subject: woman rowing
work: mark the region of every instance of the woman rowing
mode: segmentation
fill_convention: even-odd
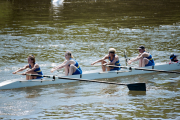
[[[22,75],[26,75],[26,76],[26,80],[35,79],[40,79],[44,77],[40,76],[33,76],[27,75],[25,74],[32,74],[43,75],[43,74],[38,64],[36,63],[35,62],[35,56],[33,55],[29,55],[28,58],[28,65],[27,65],[20,69],[12,73],[15,74],[16,74],[16,73],[24,70],[28,68],[30,69],[28,70],[22,74]]]
[[[150,53],[146,52],[146,51],[144,46],[141,46],[137,49],[139,49],[139,55],[135,58],[133,59],[128,61],[128,64],[130,64],[135,61],[139,60],[139,67],[154,66],[155,64],[153,59]]]
[[[91,64],[92,65],[97,64],[95,63],[101,62],[102,66],[102,71],[105,72],[107,68],[107,71],[118,70],[120,70],[120,67],[112,67],[113,66],[120,66],[120,63],[118,55],[114,54],[116,53],[116,50],[114,48],[110,48],[109,50],[109,54],[104,56],[103,58],[96,61]],[[110,61],[108,62],[104,61],[107,59]],[[105,65],[109,65],[109,67],[107,66]],[[111,68],[110,66],[111,65]]]
[[[55,72],[53,71],[64,68],[65,70],[65,74],[66,76],[71,75],[82,74],[82,71],[77,61],[73,59],[73,56],[71,52],[67,51],[65,54],[65,58],[66,60],[61,64],[56,67],[55,67],[51,69],[51,72]]]

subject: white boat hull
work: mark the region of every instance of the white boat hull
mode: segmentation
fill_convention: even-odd
[[[54,79],[51,78],[47,78],[49,79],[42,79],[44,80],[39,79],[27,80],[22,80],[18,79],[8,80],[0,83],[0,90],[5,89],[10,89],[26,87],[38,86],[43,85],[58,84],[72,82],[76,80],[59,79],[52,80]],[[87,79],[91,80],[95,79],[110,78],[118,77],[123,76],[127,76],[141,74],[151,73],[155,71],[134,70],[130,71],[126,70],[126,71],[121,70],[119,71],[112,71],[101,73],[103,72],[90,73],[79,75],[75,75],[69,76],[67,77],[69,78],[74,78]],[[180,69],[180,65],[179,63],[167,64],[168,63],[154,66],[154,69],[159,70],[165,70],[167,71],[176,70]],[[152,69],[152,66],[148,66],[150,67],[145,67],[145,69]],[[66,77],[68,76],[62,76],[62,77]]]

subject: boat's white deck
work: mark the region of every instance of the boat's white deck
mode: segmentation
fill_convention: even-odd
[[[0,83],[0,89],[11,89],[15,88],[26,87],[42,85],[56,84],[72,82],[75,81],[70,79],[69,80],[61,78],[59,78],[60,76],[55,78],[58,78],[58,79],[54,81],[53,80],[52,78],[45,78],[42,80],[38,79],[28,80],[22,79],[18,79],[8,80]],[[62,76],[63,77],[73,78],[84,79],[91,80],[96,79],[111,78],[123,76],[127,76],[141,74],[152,73],[153,71],[135,70],[130,71],[127,69],[123,69],[119,71],[117,71],[101,72],[94,70],[96,71],[92,71],[86,72],[81,75],[80,75]],[[154,69],[160,70],[164,70],[168,71],[172,70],[176,70],[180,69],[180,64],[178,63],[169,64],[165,63],[161,64],[160,62],[160,64],[156,64],[156,66],[154,66]],[[145,69],[152,69],[152,66],[148,66],[150,67],[145,67]]]

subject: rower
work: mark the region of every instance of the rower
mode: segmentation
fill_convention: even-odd
[[[29,55],[28,58],[28,62],[29,64],[18,70],[12,73],[15,74],[16,74],[16,73],[24,70],[28,68],[30,69],[28,70],[22,74],[25,75],[26,75],[26,80],[35,79],[40,79],[44,77],[38,76],[30,76],[25,74],[34,74],[43,75],[43,74],[38,64],[36,63],[35,62],[35,56],[33,55]]]
[[[139,60],[139,67],[154,66],[155,64],[155,63],[150,53],[148,51],[147,53],[144,46],[139,46],[139,48],[137,48],[139,51],[139,55],[135,58],[131,60],[128,61],[128,64],[130,64],[135,61]]]
[[[171,60],[170,62],[176,62],[178,63],[177,55],[172,54],[170,57],[170,61]]]
[[[56,67],[52,68],[51,71],[51,72],[55,72],[53,71],[64,68],[65,70],[65,74],[66,76],[71,75],[82,74],[82,71],[77,61],[73,59],[73,56],[71,52],[69,51],[68,50],[65,54],[65,58],[66,60],[61,64]]]
[[[111,65],[120,66],[120,63],[118,55],[114,54],[116,53],[116,50],[114,48],[110,48],[109,50],[109,54],[104,56],[103,58],[96,61],[91,64],[92,65],[97,64],[95,63],[101,62],[102,66],[102,71],[105,72],[107,68],[107,71],[120,70],[120,67],[109,67],[105,65]],[[110,61],[108,62],[104,61],[107,59]]]

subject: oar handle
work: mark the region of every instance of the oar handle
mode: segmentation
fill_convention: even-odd
[[[93,66],[104,66],[101,64],[93,64],[95,65],[90,65]]]
[[[31,74],[24,74],[26,75],[33,76],[37,76],[51,78],[56,79],[60,79],[73,80],[83,81],[90,82],[94,82],[101,83],[110,84],[123,85],[127,85],[127,84],[112,82],[103,81],[95,80],[84,79],[74,78],[66,77],[62,77],[51,75],[45,75]],[[18,74],[21,75],[23,74]]]
[[[14,73],[18,75],[22,75],[24,74],[18,73]]]
[[[153,69],[139,68],[134,67],[122,66],[108,65],[105,66],[113,67],[126,68],[124,69],[134,70],[132,69],[137,70],[151,71],[159,72],[172,73],[180,74],[180,72],[175,71],[171,71],[161,70]]]
[[[124,66],[119,66],[111,65],[107,65],[105,66],[112,67],[124,68],[128,69],[132,67]]]
[[[140,70],[151,71],[162,72],[169,73],[173,73],[180,74],[180,72],[174,71],[169,71],[163,70],[151,69],[139,68],[133,68],[136,70]]]
[[[102,64],[98,64],[96,65],[92,65],[95,66],[102,66],[115,67],[120,68],[131,69],[131,67],[127,66],[119,66],[113,65],[109,65],[105,64],[107,65]]]
[[[53,75],[45,75],[33,74],[28,74],[16,73],[18,75],[23,75],[34,76],[45,77],[49,78],[53,78]]]

